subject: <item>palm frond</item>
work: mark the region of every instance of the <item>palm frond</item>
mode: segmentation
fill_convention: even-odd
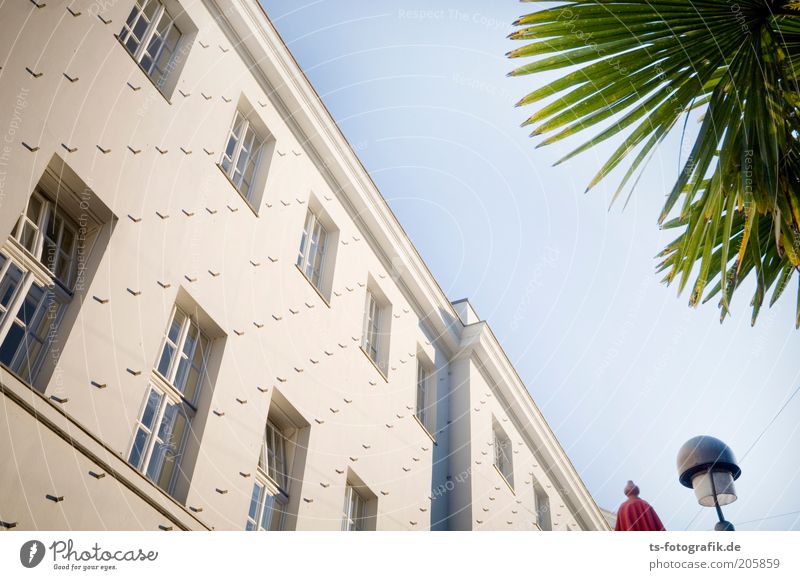
[[[773,288],[770,306],[780,298],[800,266],[800,92],[800,3],[796,0],[678,0],[574,0],[559,6],[545,8],[520,17],[510,38],[527,43],[508,53],[509,59],[534,58],[508,74],[521,76],[569,68],[569,72],[524,96],[517,106],[539,106],[523,124],[532,126],[532,137],[542,137],[537,146],[552,144],[593,129],[594,134],[556,163],[562,163],[615,137],[621,141],[587,186],[587,192],[623,164],[627,165],[613,199],[642,171],[647,160],[690,111],[700,113],[702,119],[690,152],[667,197],[659,219],[663,228],[681,228],[681,234],[660,255],[659,271],[682,292],[694,277],[689,304],[694,306],[718,295],[723,320],[729,312],[733,292],[751,275],[756,279],[752,305],[754,323],[769,290]],[[800,290],[796,323],[800,325]]]

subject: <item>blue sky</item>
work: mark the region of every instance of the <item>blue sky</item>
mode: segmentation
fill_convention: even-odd
[[[725,509],[726,517],[743,530],[800,528],[800,395],[788,401],[800,384],[800,333],[794,329],[795,286],[772,310],[764,310],[755,328],[750,328],[750,288],[743,288],[733,302],[733,315],[721,326],[715,302],[690,310],[687,297],[659,283],[654,257],[671,238],[656,223],[663,200],[678,170],[680,143],[675,135],[654,158],[627,207],[608,204],[616,183],[613,177],[585,195],[584,188],[611,150],[604,146],[554,168],[551,164],[579,141],[538,149],[520,126],[527,113],[512,104],[547,78],[506,78],[513,65],[503,54],[518,45],[506,39],[512,21],[534,5],[509,0],[405,2],[334,0],[262,0],[263,5],[450,299],[468,297],[482,317],[488,320],[599,505],[614,511],[624,499],[622,489],[629,478],[636,481],[669,529],[712,529],[715,519],[713,510],[699,508],[692,493],[678,484],[675,461],[680,444],[698,434],[715,435],[735,450],[744,473],[737,484],[740,500]]]

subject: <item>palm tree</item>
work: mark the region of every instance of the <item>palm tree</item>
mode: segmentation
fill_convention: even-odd
[[[679,294],[693,277],[690,305],[718,296],[722,321],[729,312],[731,296],[749,275],[754,274],[755,290],[752,300],[753,325],[771,288],[770,307],[782,294],[800,267],[800,132],[798,78],[800,71],[800,0],[574,0],[568,4],[540,10],[519,18],[510,38],[529,42],[507,55],[512,58],[538,57],[509,73],[518,76],[571,67],[564,75],[527,95],[517,105],[539,104],[524,124],[534,126],[532,136],[546,136],[538,146],[550,144],[593,127],[598,133],[556,163],[560,163],[615,136],[622,141],[588,185],[587,192],[619,165],[620,182],[613,199],[629,187],[632,193],[648,159],[671,131],[685,130],[690,111],[701,116],[696,138],[658,219],[663,228],[676,229],[679,235],[661,253],[658,271],[666,273],[665,283],[677,282]],[[800,328],[800,291],[799,287],[796,325]]]

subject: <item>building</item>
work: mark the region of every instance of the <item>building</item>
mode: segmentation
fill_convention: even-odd
[[[256,0],[29,0],[0,6],[0,240],[0,387],[2,394],[0,461],[7,466],[0,477],[0,526],[19,529],[153,529],[604,530],[608,525],[489,328],[465,301],[450,304]]]

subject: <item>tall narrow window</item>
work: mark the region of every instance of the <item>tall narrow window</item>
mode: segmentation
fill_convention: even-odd
[[[366,530],[366,502],[362,496],[358,493],[354,487],[348,484],[346,487],[342,531],[361,531]]]
[[[34,381],[50,339],[57,328],[66,305],[70,302],[76,275],[77,225],[63,210],[53,203],[37,188],[32,195],[11,236],[0,249],[0,362],[30,383]]]
[[[534,489],[535,511],[536,522],[541,530],[546,531],[551,531],[552,527],[549,497],[546,492],[538,482],[534,482]]]
[[[162,349],[148,387],[129,456],[129,462],[169,494],[173,492],[191,423],[195,416],[197,400],[203,383],[210,349],[210,341],[200,329],[196,321],[175,306],[162,343]]]
[[[288,478],[286,462],[286,439],[279,429],[272,423],[268,421],[265,432],[265,438],[262,447],[262,454],[259,463],[259,467],[273,479],[278,485],[284,489],[288,489]]]
[[[260,478],[256,478],[251,498],[246,525],[246,531],[279,531],[283,529],[285,518],[286,502],[282,494],[270,490],[268,484]]]
[[[168,13],[163,3],[159,0],[136,0],[134,5],[119,35],[119,39],[128,51],[141,66],[149,77],[159,88],[163,88],[170,74],[178,43],[181,37],[181,32],[175,24],[174,18]]]
[[[511,441],[499,426],[495,425],[493,430],[494,444],[494,464],[498,470],[503,476],[513,489],[513,476],[512,453],[512,448]]]
[[[284,529],[287,508],[289,497],[289,489],[290,483],[287,464],[287,438],[278,426],[268,420],[265,431],[245,528],[248,532],[262,530],[275,531]]]
[[[436,428],[435,415],[435,383],[432,382],[430,373],[423,362],[418,357],[417,374],[416,407],[416,416],[419,421],[433,437]]]
[[[366,302],[363,341],[363,348],[370,358],[377,364],[379,361],[379,341],[381,328],[380,327],[380,307],[373,292],[368,290],[366,294]]]
[[[241,194],[252,204],[254,180],[257,174],[265,137],[259,135],[249,120],[241,111],[237,110],[229,134],[226,146],[220,164],[222,169]]]
[[[307,214],[306,220],[301,240],[299,254],[297,260],[297,265],[304,273],[317,289],[321,291],[321,282],[325,258],[327,233],[316,215],[310,209]]]

